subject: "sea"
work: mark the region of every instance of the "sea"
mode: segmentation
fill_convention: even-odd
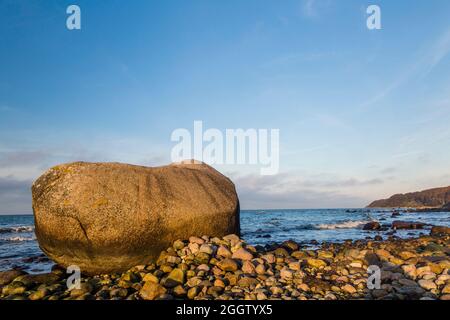
[[[316,246],[323,242],[342,242],[346,240],[355,240],[373,238],[378,234],[385,239],[390,236],[394,236],[402,238],[416,237],[422,234],[427,234],[433,225],[450,226],[450,212],[410,212],[401,209],[395,210],[398,214],[393,217],[393,210],[389,209],[300,209],[278,210],[242,210],[240,215],[241,221],[241,236],[248,243],[254,245],[268,245],[291,239],[305,246]],[[0,215],[0,271],[15,268],[23,269],[31,273],[48,272],[53,264],[40,250],[34,231],[34,221],[32,215]],[[393,234],[389,227],[394,220],[423,222],[428,225],[423,229],[413,230],[398,230]],[[379,221],[382,226],[386,226],[387,230],[383,231],[366,231],[361,228],[370,221]]]

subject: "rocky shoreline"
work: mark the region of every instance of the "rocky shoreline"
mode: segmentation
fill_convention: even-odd
[[[273,299],[296,300],[311,300],[383,299],[396,300],[423,299],[450,300],[450,237],[447,233],[435,234],[407,240],[392,238],[380,241],[368,240],[347,241],[343,243],[324,243],[314,250],[306,248],[293,241],[262,247],[248,245],[236,235],[229,235],[222,238],[198,237],[175,241],[171,247],[162,252],[155,263],[137,266],[123,273],[92,276],[82,276],[81,286],[68,291],[66,270],[56,265],[47,274],[28,274],[19,270],[0,271],[0,300],[120,300],[188,299],[203,300],[266,300]],[[367,288],[367,267],[375,264],[381,268],[381,287],[371,290]]]

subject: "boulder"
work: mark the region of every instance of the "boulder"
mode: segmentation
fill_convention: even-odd
[[[376,221],[372,221],[368,223],[367,223],[363,226],[363,230],[379,230],[381,227],[380,223]]]
[[[401,215],[399,211],[393,211],[391,215],[392,219],[394,217],[397,217]]]
[[[16,278],[20,276],[25,274],[25,272],[20,270],[16,270],[12,269],[13,270],[9,270],[0,272],[0,286],[6,285],[13,281]]]
[[[235,252],[233,253],[232,258],[235,259],[245,260],[249,260],[253,259],[253,255],[245,249],[244,248],[240,248]]]
[[[392,222],[392,229],[422,229],[426,224],[418,222],[413,222],[399,221],[396,221]]]
[[[237,262],[233,259],[229,258],[225,258],[217,263],[217,267],[218,267],[222,270],[227,272],[229,271],[233,272],[239,269]]]
[[[168,291],[164,287],[159,284],[152,282],[145,282],[143,287],[140,289],[139,293],[141,297],[145,300],[154,300],[158,298],[167,292]]]
[[[78,265],[83,273],[92,274],[118,272],[126,270],[134,266],[148,263],[155,260],[161,251],[177,239],[187,239],[191,236],[211,235],[220,237],[230,234],[239,234],[239,203],[234,185],[230,180],[208,165],[201,163],[185,162],[159,167],[147,167],[116,163],[95,163],[78,162],[56,166],[50,169],[34,182],[32,189],[36,236],[40,247],[49,257],[62,266]]]
[[[326,267],[327,265],[328,264],[324,261],[320,259],[308,258],[306,258],[306,262],[310,267],[317,268]]]
[[[442,226],[433,226],[430,233],[432,235],[450,235],[450,227]]]

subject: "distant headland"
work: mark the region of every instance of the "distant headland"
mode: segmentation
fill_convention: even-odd
[[[403,194],[396,194],[387,199],[383,199],[374,201],[366,207],[371,208],[393,208],[398,207],[422,209],[437,209],[450,210],[450,186],[445,187],[435,188],[421,191]]]

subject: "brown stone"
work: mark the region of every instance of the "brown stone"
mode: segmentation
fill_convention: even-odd
[[[436,226],[432,227],[430,234],[433,235],[449,235],[450,233],[450,227],[440,226]]]
[[[309,266],[315,268],[319,268],[327,266],[327,263],[324,261],[320,259],[308,258],[307,257],[306,261]]]
[[[376,221],[372,221],[368,223],[367,223],[363,226],[363,230],[379,230],[381,227],[380,223]]]
[[[239,234],[239,204],[234,185],[230,180],[208,165],[197,163],[180,163],[154,168],[116,163],[90,163],[78,162],[53,167],[36,180],[32,187],[36,235],[42,250],[52,259],[63,266],[78,265],[84,273],[92,274],[124,271],[135,265],[145,264],[157,257],[160,251],[168,247],[177,239],[186,239],[195,234],[200,236],[204,234],[221,237],[233,233]]]
[[[230,258],[232,257],[232,253],[229,249],[224,246],[219,246],[218,250],[217,251],[217,256],[225,257],[226,258]]]
[[[222,270],[225,271],[235,271],[238,269],[238,265],[236,261],[232,259],[228,258],[226,258],[218,262],[217,266]]]
[[[344,292],[346,292],[352,294],[356,293],[357,291],[352,285],[348,284],[347,284],[345,285],[341,288]]]
[[[392,229],[422,229],[425,225],[424,223],[416,222],[399,221],[396,221],[392,222]]]
[[[252,262],[248,261],[244,261],[241,269],[242,269],[243,272],[249,274],[254,274],[255,272],[255,267]]]
[[[19,270],[7,270],[9,271],[4,271],[0,272],[0,286],[6,285],[11,282],[16,278],[19,276],[24,274],[24,272]]]
[[[250,252],[243,248],[241,248],[236,251],[236,252],[233,253],[232,258],[235,259],[246,260],[250,260],[254,257],[253,256]]]
[[[167,292],[167,291],[164,287],[159,284],[152,282],[146,282],[142,288],[139,292],[140,295],[143,299],[148,300],[153,300],[161,296]]]

